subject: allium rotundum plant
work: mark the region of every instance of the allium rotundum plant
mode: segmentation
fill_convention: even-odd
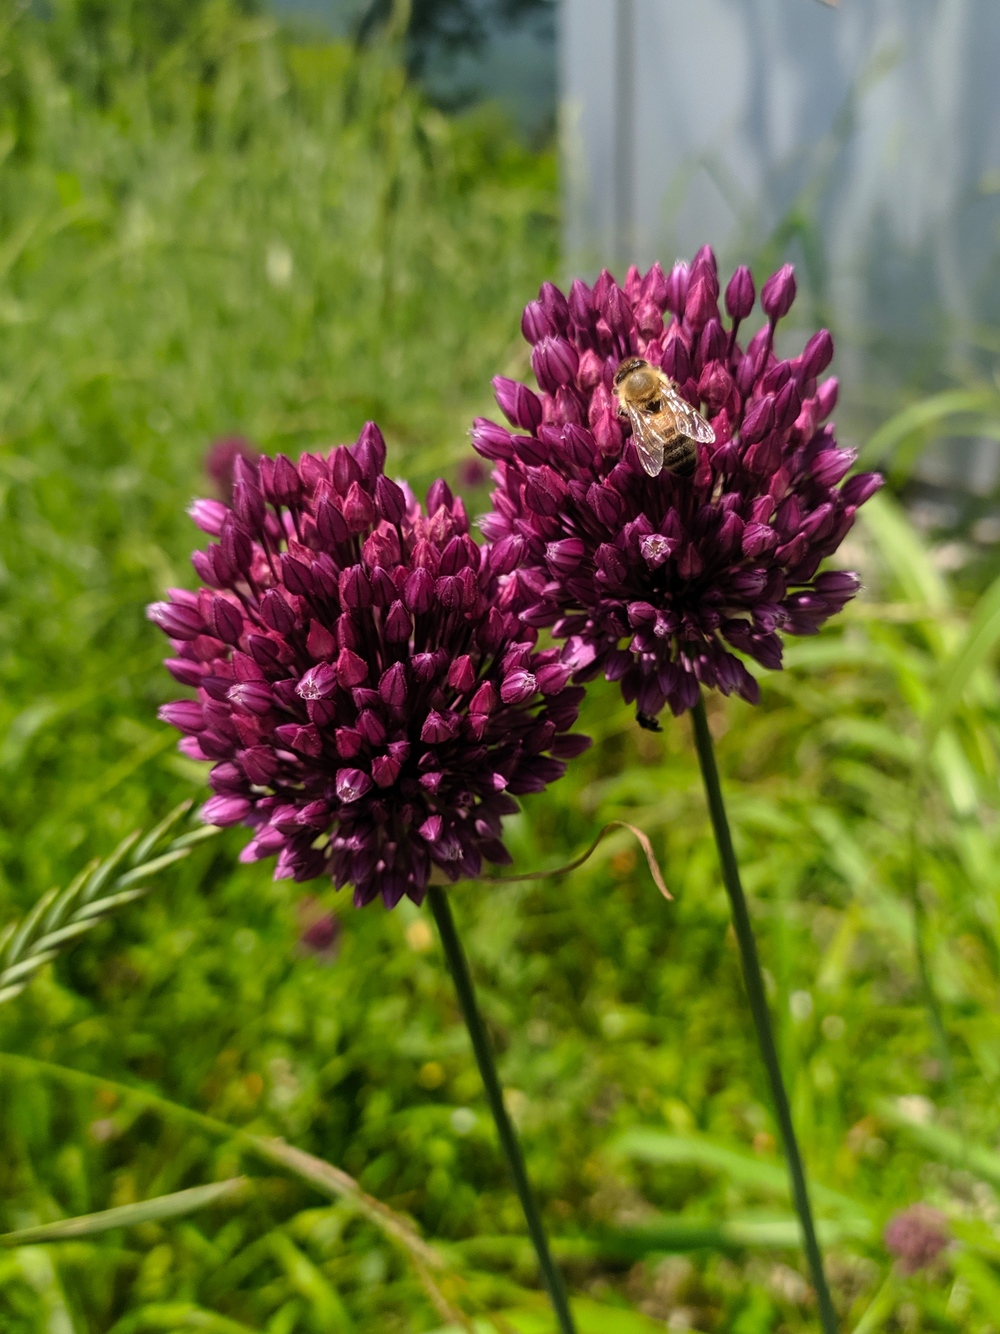
[[[497,487],[484,530],[493,541],[516,535],[526,542],[520,580],[524,622],[565,641],[564,659],[584,677],[603,671],[648,720],[668,705],[676,715],[696,704],[700,684],[756,702],[760,691],[743,658],[773,669],[782,666],[781,634],[811,635],[859,589],[856,574],[819,569],[850,531],[858,507],[881,485],[874,473],[846,478],[856,456],[838,445],[828,418],[837,399],[837,380],[821,378],[834,355],[830,333],[818,331],[796,357],[780,359],[775,344],[776,326],[792,305],[796,285],[790,265],[769,278],[760,296],[766,320],[744,345],[738,334],[756,304],[750,271],[738,268],[724,292],[725,318],[719,308],[720,288],[714,256],[707,247],[666,276],[657,264],[644,276],[630,269],[623,289],[604,271],[592,289],[575,280],[568,297],[547,283],[521,320],[541,394],[511,380],[495,380],[497,400],[514,431],[487,420],[476,421],[472,442],[482,456],[495,461]],[[694,476],[645,474],[614,396],[614,374],[625,357],[638,355],[666,374],[684,398],[709,420],[716,441],[700,446]]]
[[[429,898],[492,1111],[562,1334],[575,1334],[566,1293],[550,1253],[448,902],[438,883],[478,877],[484,864],[510,861],[501,837],[503,817],[517,810],[516,796],[544,789],[589,742],[571,731],[583,693],[556,649],[537,650],[537,632],[517,615],[518,583],[511,577],[525,545],[516,535],[482,548],[471,539],[465,508],[441,480],[430,487],[424,512],[408,489],[384,475],[386,449],[380,431],[369,422],[356,444],[292,461],[235,451],[231,502],[196,500],[191,516],[215,541],[191,558],[204,586],[195,592],[177,589],[147,612],[173,643],[169,671],[196,696],[163,705],[160,716],[185,734],[180,747],[190,758],[213,761],[204,819],[219,826],[246,824],[254,832],[241,859],[276,858],[275,876],[304,881],[322,877],[353,886],[355,904]]]
[[[277,858],[275,875],[303,881],[329,875],[338,887],[351,884],[358,906],[380,897],[389,908],[406,895],[420,904],[433,869],[449,880],[479,876],[483,863],[510,861],[501,839],[501,818],[517,809],[515,796],[540,790],[565,771],[565,759],[586,747],[586,739],[570,733],[582,694],[555,650],[536,651],[537,631],[523,624],[510,606],[516,591],[509,578],[524,544],[515,536],[483,550],[471,539],[462,502],[440,481],[431,485],[425,514],[408,490],[385,476],[383,437],[371,423],[355,445],[291,460],[236,457],[232,506],[206,499],[192,504],[192,518],[216,540],[192,558],[205,587],[193,592],[177,589],[148,612],[173,642],[168,668],[197,697],[165,704],[160,716],[186,734],[180,748],[193,759],[214,761],[204,818],[217,825],[245,824],[254,831],[242,859]]]
[[[606,270],[591,288],[577,279],[567,296],[548,283],[524,311],[521,330],[532,345],[532,365],[541,393],[506,378],[493,382],[499,406],[514,430],[480,418],[472,430],[475,449],[496,464],[493,509],[483,525],[489,541],[522,540],[525,554],[515,576],[524,625],[549,628],[577,682],[604,673],[637,708],[638,722],[653,729],[666,705],[676,714],[691,710],[696,746],[762,1056],[767,1067],[824,1332],[835,1334],[836,1324],[770,1018],[752,926],[735,856],[702,695],[705,686],[757,703],[760,689],[745,660],[780,669],[783,634],[812,635],[857,592],[857,574],[821,568],[850,530],[858,508],[882,483],[875,473],[847,477],[856,456],[840,447],[828,419],[837,399],[837,380],[821,378],[834,357],[831,335],[820,329],[791,359],[779,356],[775,332],[796,297],[794,272],[788,264],[767,279],[760,296],[765,320],[744,344],[739,333],[755,307],[756,291],[749,269],[738,268],[725,288],[723,317],[716,260],[708,247],[666,276],[657,264],[644,275],[632,267],[622,288]],[[616,379],[635,357],[647,363],[709,424],[689,423],[702,440],[692,451],[668,451],[677,471],[642,465]],[[668,399],[655,393],[644,392],[644,409],[657,419]]]

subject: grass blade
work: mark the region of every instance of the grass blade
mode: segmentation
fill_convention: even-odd
[[[187,1189],[151,1199],[94,1213],[31,1227],[0,1235],[0,1246],[7,1248],[90,1237],[117,1228],[180,1217],[241,1193],[248,1183],[246,1177],[236,1177],[224,1181]]]

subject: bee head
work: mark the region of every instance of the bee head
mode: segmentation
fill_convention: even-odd
[[[632,356],[621,361],[615,374],[613,383],[617,389],[627,377],[636,371],[646,368],[648,364],[645,360]]]

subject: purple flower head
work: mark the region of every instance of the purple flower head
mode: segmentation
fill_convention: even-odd
[[[565,644],[561,660],[582,681],[604,670],[648,723],[667,703],[676,714],[695,704],[700,684],[757,702],[759,689],[742,658],[780,669],[783,633],[812,635],[857,592],[857,575],[819,570],[851,528],[857,508],[882,484],[876,473],[846,477],[855,456],[838,446],[832,425],[822,425],[836,402],[836,380],[816,381],[833,356],[832,338],[824,329],[812,337],[800,357],[780,361],[773,349],[774,327],[795,297],[794,273],[787,265],[764,284],[761,298],[768,320],[743,344],[737,341],[738,324],[750,316],[757,296],[749,271],[740,268],[725,289],[723,316],[715,257],[706,246],[689,265],[630,272],[623,290],[605,270],[591,289],[575,281],[558,334],[537,308],[524,321],[541,394],[508,380],[495,381],[498,402],[513,430],[479,419],[473,431],[474,448],[495,464],[493,510],[482,522],[491,543],[515,540],[522,546],[518,576],[521,619],[529,627],[547,627]],[[625,357],[641,357],[669,378],[678,393],[710,422],[715,441],[700,446],[691,474],[645,472],[615,394],[614,376]]]
[[[941,1212],[926,1204],[917,1203],[895,1214],[889,1221],[884,1232],[884,1241],[887,1249],[896,1257],[903,1272],[911,1275],[929,1266],[951,1242],[947,1219]]]
[[[405,894],[420,903],[434,868],[451,880],[479,875],[484,861],[509,862],[501,837],[502,817],[517,810],[515,796],[541,790],[565,771],[564,759],[579,753],[587,739],[569,735],[584,691],[570,685],[556,649],[536,651],[537,631],[523,623],[519,540],[482,548],[472,541],[463,504],[440,480],[431,485],[425,514],[409,491],[384,476],[385,448],[378,430],[369,424],[355,445],[291,461],[280,456],[237,467],[232,504],[208,511],[215,541],[192,558],[205,586],[195,592],[175,590],[147,614],[172,640],[168,668],[177,680],[196,689],[197,698],[165,704],[160,716],[185,734],[179,746],[188,757],[215,762],[203,818],[218,825],[247,824],[255,834],[241,856],[246,861],[277,856],[276,877],[303,881],[328,874],[338,887],[351,883],[359,906],[380,895],[390,908]]]

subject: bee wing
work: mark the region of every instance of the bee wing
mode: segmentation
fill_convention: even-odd
[[[675,418],[677,432],[699,443],[712,444],[715,440],[714,430],[701,414],[675,391],[672,386],[666,386],[664,392],[664,399],[669,410]]]
[[[652,477],[658,476],[663,469],[664,447],[676,432],[671,431],[667,437],[657,428],[656,418],[641,412],[632,405],[627,405],[627,413],[632,426],[633,438],[640,461],[645,472]]]

